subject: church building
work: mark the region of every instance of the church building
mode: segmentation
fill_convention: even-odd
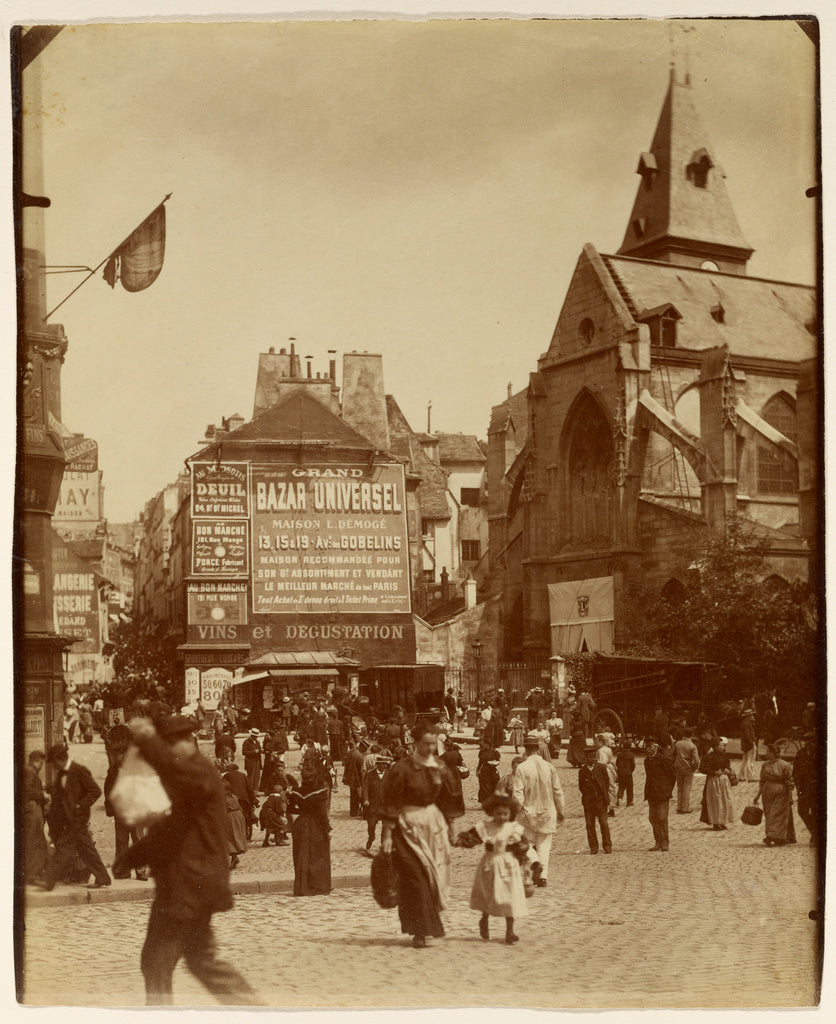
[[[688,78],[680,82],[673,71],[651,146],[637,157],[638,189],[619,252],[607,255],[588,243],[580,254],[547,351],[540,357],[527,387],[492,409],[488,440],[489,558],[494,592],[502,592],[504,657],[537,660],[580,651],[619,652],[630,640],[633,587],[673,588],[684,585],[675,575],[684,535],[695,528],[722,533],[739,513],[755,521],[768,541],[771,572],[790,583],[807,579],[816,530],[816,458],[817,300],[815,288],[749,276],[746,267],[752,251],[735,216],[720,159],[703,128]]]

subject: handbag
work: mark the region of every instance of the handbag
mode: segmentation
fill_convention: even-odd
[[[109,794],[109,799],[116,815],[127,827],[146,826],[169,814],[172,806],[170,798],[159,776],[152,766],[147,763],[136,746],[132,744],[127,751],[116,780]]]
[[[744,824],[757,826],[761,823],[763,816],[763,811],[761,807],[757,805],[747,805],[744,809],[741,816],[741,820]]]
[[[460,779],[464,780],[469,778],[470,773],[468,767],[462,765],[457,766]]]
[[[392,909],[398,905],[400,885],[398,873],[391,853],[386,853],[381,851],[372,859],[370,881],[373,896],[378,905],[385,909]]]
[[[738,778],[736,774],[733,769],[728,769],[726,773],[729,779],[730,785],[733,787],[738,785]]]

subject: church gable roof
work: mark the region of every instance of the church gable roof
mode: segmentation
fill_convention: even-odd
[[[752,252],[739,227],[725,183],[725,178],[694,104],[690,84],[677,83],[673,73],[650,150],[640,155],[637,171],[642,177],[619,254],[655,255],[652,249],[668,239],[696,243],[700,251],[713,247],[736,250],[743,263]]]
[[[671,306],[678,312],[676,349],[699,350],[727,344],[732,355],[797,362],[816,355],[816,340],[808,325],[814,324],[816,309],[815,289],[807,286],[689,268],[667,263],[616,256],[604,256],[603,261],[637,318],[654,310]],[[722,319],[717,319],[717,308],[722,308]]]

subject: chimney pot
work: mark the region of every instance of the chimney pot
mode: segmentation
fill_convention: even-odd
[[[512,396],[512,387],[511,382],[508,382],[507,387],[507,396],[509,400]]]
[[[275,354],[275,350],[274,346],[270,346],[268,350],[269,354]]]

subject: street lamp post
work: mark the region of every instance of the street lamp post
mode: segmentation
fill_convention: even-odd
[[[476,663],[476,701],[478,706],[481,694],[481,666],[482,642],[477,639],[471,645],[473,650]]]

